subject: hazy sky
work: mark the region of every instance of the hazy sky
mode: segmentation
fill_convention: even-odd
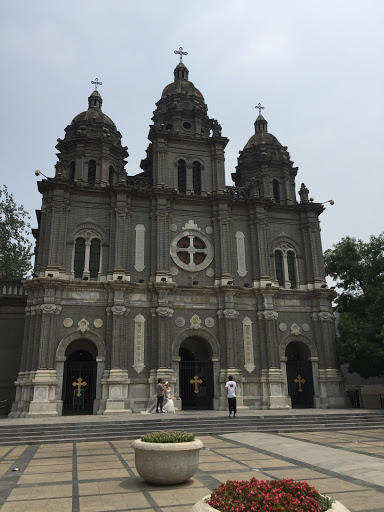
[[[292,159],[299,168],[297,187],[304,181],[315,201],[322,202],[332,198],[336,202],[321,215],[323,248],[329,248],[347,234],[367,240],[370,234],[378,234],[384,230],[383,107],[384,2],[380,0],[357,1],[353,0],[273,0],[261,2],[254,0],[196,0],[192,2],[108,0],[67,0],[63,2],[48,0],[16,0],[0,3],[1,117],[1,182],[7,185],[18,203],[23,203],[32,216],[32,225],[36,226],[34,212],[41,204],[33,170],[39,169],[48,176],[53,176],[56,159],[55,144],[75,115],[87,109],[87,99],[93,88],[90,82],[98,77],[102,84],[103,110],[116,124],[130,153],[126,169],[129,175],[137,174],[148,143],[147,137],[153,111],[164,87],[173,80],[173,70],[179,59],[173,52],[181,46],[189,53],[184,60],[190,72],[189,78],[203,94],[211,116],[219,120],[225,136],[230,139],[226,152],[227,185],[232,184],[230,175],[235,169],[238,152],[254,132],[255,104],[262,102],[269,129],[290,152]]]

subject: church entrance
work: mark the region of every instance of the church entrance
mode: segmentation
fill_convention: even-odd
[[[284,354],[287,358],[286,364],[286,368],[288,387],[288,392],[292,401],[292,408],[313,408],[314,406],[313,398],[314,392],[313,383],[312,364],[310,360],[310,352],[308,347],[303,342],[294,341],[289,343]]]
[[[214,385],[212,355],[210,345],[204,339],[197,337],[189,337],[183,341],[179,350],[179,354],[181,359],[179,370],[179,379],[180,397],[182,401],[182,410],[213,410]]]
[[[96,353],[96,349],[93,344],[86,340],[77,340],[68,347],[66,354],[67,359],[64,364],[63,387],[63,414],[93,414],[93,404],[96,393],[96,378],[97,372]]]

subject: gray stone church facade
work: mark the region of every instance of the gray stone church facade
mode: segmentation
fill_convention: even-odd
[[[171,383],[177,409],[226,409],[225,384],[229,373],[238,382],[238,405],[246,409],[280,409],[294,407],[338,408],[344,406],[344,389],[335,349],[335,325],[331,301],[335,293],[326,287],[318,217],[325,207],[310,200],[304,183],[296,195],[296,171],[287,149],[268,131],[267,122],[261,114],[254,123],[255,132],[239,153],[237,169],[232,175],[235,186],[225,185],[224,153],[227,141],[217,120],[209,118],[203,96],[190,80],[187,67],[181,61],[174,70],[174,81],[164,88],[153,115],[146,158],[141,162],[142,173],[131,178],[124,169],[128,152],[113,121],[102,112],[102,98],[96,89],[88,99],[88,109],[74,118],[57,144],[58,160],[54,177],[38,182],[43,201],[35,231],[36,255],[34,277],[23,282],[27,299],[20,367],[11,417],[34,417],[81,413],[110,414],[144,411],[152,401],[158,377]]]

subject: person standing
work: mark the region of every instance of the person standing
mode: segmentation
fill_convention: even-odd
[[[228,380],[225,386],[227,393],[229,412],[229,416],[231,417],[233,412],[233,416],[236,417],[236,411],[237,413],[236,404],[236,383],[233,379],[233,376],[229,375]]]
[[[160,408],[161,413],[163,413],[163,409],[164,391],[164,386],[162,383],[162,378],[158,379],[158,383],[156,385],[157,400],[156,409],[156,413],[158,413]]]
[[[175,412],[174,403],[172,397],[172,393],[171,386],[169,382],[165,382],[165,395],[167,399],[167,400],[163,408],[164,412],[169,413],[173,413]]]

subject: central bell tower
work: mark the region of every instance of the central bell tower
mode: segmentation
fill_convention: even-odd
[[[224,150],[229,140],[221,135],[221,125],[214,119],[209,118],[207,113],[208,109],[202,94],[189,79],[189,71],[181,60],[174,70],[174,81],[164,88],[160,99],[157,103],[148,137],[151,142],[147,150],[147,158],[140,163],[145,175],[151,176],[155,187],[169,189],[183,195],[195,195],[206,196],[213,192],[225,190]]]

